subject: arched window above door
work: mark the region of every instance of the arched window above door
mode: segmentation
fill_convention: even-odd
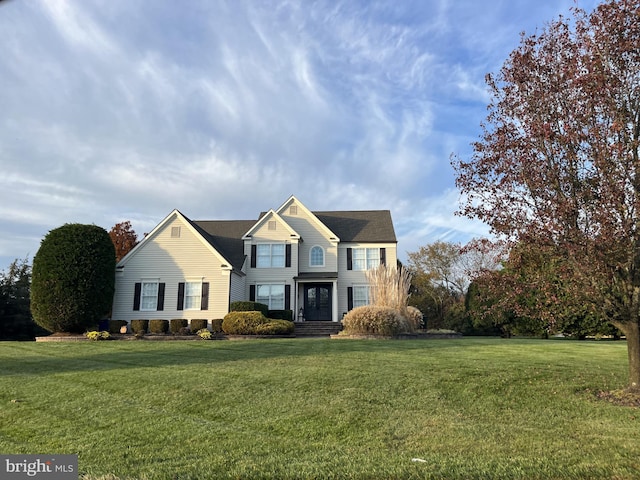
[[[324,249],[318,245],[314,245],[310,250],[309,265],[313,267],[321,267],[325,266]]]

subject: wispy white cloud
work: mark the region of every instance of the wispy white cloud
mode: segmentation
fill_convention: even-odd
[[[128,218],[140,233],[148,231],[174,207],[194,218],[251,218],[296,193],[312,210],[391,208],[397,227],[401,253],[441,237],[461,239],[483,233],[478,224],[452,215],[457,203],[449,159],[450,152],[467,155],[488,101],[483,75],[498,68],[518,42],[520,30],[531,30],[572,5],[574,1],[544,2],[521,0],[515,2],[348,0],[194,1],[182,4],[159,0],[148,5],[122,0],[42,0],[34,2],[5,2],[0,8],[0,28],[4,38],[0,66],[0,169],[7,173],[0,182],[0,258],[4,263],[37,249],[37,244],[14,239],[32,239],[65,222],[80,221],[108,227]]]

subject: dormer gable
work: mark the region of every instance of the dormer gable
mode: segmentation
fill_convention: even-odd
[[[330,229],[312,212],[301,202],[293,195],[276,210],[277,214],[282,216],[299,217],[307,217],[322,234],[329,240],[334,243],[339,243],[341,238]]]
[[[231,263],[208,241],[194,225],[192,221],[178,210],[176,208],[166,217],[149,233],[129,252],[117,263],[116,268],[122,270],[129,261],[150,243],[154,241],[159,236],[161,232],[170,227],[171,231],[170,236],[178,241],[186,233],[182,231],[183,227],[203,244],[208,251],[220,262],[220,265],[223,270],[230,270],[233,268]]]
[[[255,235],[259,233],[264,237],[275,236],[284,239],[299,241],[301,237],[281,216],[272,209],[265,214],[260,217],[260,218],[242,238],[244,240],[251,240]]]

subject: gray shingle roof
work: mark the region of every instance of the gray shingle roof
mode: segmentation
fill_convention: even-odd
[[[339,237],[341,242],[392,243],[397,243],[390,210],[369,210],[367,211],[329,211],[313,212],[320,221]],[[255,225],[256,220],[222,220],[220,221],[191,221],[192,224],[214,248],[230,261],[235,269],[241,270],[244,260],[244,243],[242,239],[243,235]]]
[[[255,220],[223,220],[221,221],[192,221],[192,224],[214,248],[230,262],[232,267],[240,271],[245,258],[243,236],[256,222]]]
[[[317,218],[339,237],[341,242],[395,243],[397,241],[391,217],[390,210],[367,210],[365,211],[323,211],[313,212]]]

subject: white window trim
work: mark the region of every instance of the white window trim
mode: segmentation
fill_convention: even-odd
[[[353,286],[352,284],[353,292],[353,308],[359,307],[360,306],[369,305],[371,301],[371,286],[368,284],[354,284]],[[365,287],[366,291],[366,303],[362,304],[356,304],[356,289],[360,289]]]
[[[325,249],[320,245],[314,245],[310,248],[309,253],[309,266],[312,268],[320,268],[325,267],[326,255]],[[312,259],[312,253],[315,248],[320,248],[322,252],[322,264],[316,264],[318,265],[313,264]]]
[[[259,303],[264,303],[260,301],[259,294],[260,287],[269,287],[269,299],[267,305],[270,310],[282,310],[286,308],[286,283],[261,283],[256,285],[256,292],[255,301]],[[278,286],[282,287],[282,308],[273,308],[272,302],[272,298],[271,287],[275,287],[273,286]]]
[[[201,310],[202,302],[202,288],[203,280],[202,276],[197,278],[185,278],[184,296],[183,301],[184,306],[184,310]],[[187,307],[187,300],[188,296],[187,293],[187,284],[200,284],[200,295],[197,303],[198,303],[197,307]]]
[[[359,247],[352,247],[352,271],[365,271],[376,268],[380,265],[380,254],[379,247],[372,247],[363,246]],[[356,268],[356,263],[355,252],[358,250],[364,250],[364,268]],[[377,250],[377,264],[370,268],[368,266],[370,259],[368,254],[369,250]]]
[[[261,268],[265,269],[270,268],[286,268],[286,243],[282,242],[265,242],[263,243],[256,243],[256,268]],[[269,246],[269,266],[263,266],[259,265],[260,256],[258,252],[260,246],[265,246],[265,245]],[[282,265],[273,266],[273,245],[283,245]]]
[[[159,290],[160,278],[142,278],[140,281],[141,285],[140,292],[140,311],[150,312],[157,311],[157,307]],[[143,298],[144,300],[144,288],[145,284],[156,284],[156,289],[155,300],[152,308],[145,308]]]

